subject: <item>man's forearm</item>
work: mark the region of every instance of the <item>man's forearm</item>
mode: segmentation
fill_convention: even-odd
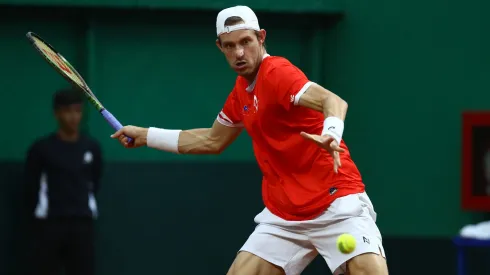
[[[231,127],[226,126],[215,120],[211,128],[200,128],[188,130],[170,130],[150,127],[144,135],[147,137],[146,145],[149,147],[165,151],[184,154],[220,154],[226,147],[232,143],[241,132],[243,128]]]
[[[210,137],[211,128],[202,128],[179,131],[181,130],[169,130],[154,128],[149,128],[147,136],[147,143],[148,147],[171,152],[183,154],[220,154],[220,148],[216,140]]]
[[[342,99],[336,95],[332,94],[324,98],[322,104],[322,108],[325,118],[332,117],[336,117],[342,119],[340,120],[345,120],[346,115],[348,107],[347,103]]]
[[[220,149],[216,140],[212,139],[210,136],[211,128],[201,128],[199,129],[195,129],[187,130],[180,132],[178,143],[178,149],[179,153],[186,154],[220,154]]]

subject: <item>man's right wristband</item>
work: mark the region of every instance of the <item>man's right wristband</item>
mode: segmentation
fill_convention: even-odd
[[[148,147],[156,149],[179,154],[178,147],[179,135],[182,130],[173,130],[150,127],[147,134],[147,145]]]

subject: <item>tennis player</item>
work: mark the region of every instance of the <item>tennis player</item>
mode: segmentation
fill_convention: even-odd
[[[323,257],[334,274],[385,275],[388,271],[380,232],[375,222],[376,216],[358,170],[342,137],[347,107],[347,103],[334,93],[308,80],[304,73],[284,58],[267,54],[265,47],[266,31],[260,28],[258,20],[254,12],[246,6],[236,6],[222,10],[218,15],[216,24],[217,36],[216,44],[238,76],[234,86],[211,128],[184,130],[126,126],[112,135],[128,148],[144,146],[180,154],[220,154],[245,129],[251,137],[256,158],[263,174],[262,193],[265,209],[254,218],[258,225],[240,250],[228,273],[230,275],[276,274],[297,275],[319,254]],[[353,234],[358,244],[353,253],[343,254],[336,248],[336,238],[343,233]],[[129,145],[125,136],[134,137],[134,142]]]

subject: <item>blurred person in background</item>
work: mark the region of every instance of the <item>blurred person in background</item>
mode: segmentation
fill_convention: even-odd
[[[25,166],[25,187],[28,203],[27,208],[32,219],[31,234],[33,238],[30,270],[33,275],[48,275],[60,274],[63,269],[66,275],[94,275],[94,220],[97,216],[98,211],[95,196],[99,188],[100,179],[102,174],[102,156],[100,147],[97,141],[80,132],[80,124],[82,117],[83,102],[80,92],[69,89],[64,89],[56,92],[53,98],[54,115],[58,124],[57,130],[35,141],[28,150]]]

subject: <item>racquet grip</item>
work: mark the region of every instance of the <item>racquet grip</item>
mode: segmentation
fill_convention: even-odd
[[[117,131],[124,127],[122,125],[109,111],[108,111],[105,109],[104,108],[101,112],[102,115],[111,126]],[[132,138],[128,137],[128,143],[130,143],[134,140]]]

